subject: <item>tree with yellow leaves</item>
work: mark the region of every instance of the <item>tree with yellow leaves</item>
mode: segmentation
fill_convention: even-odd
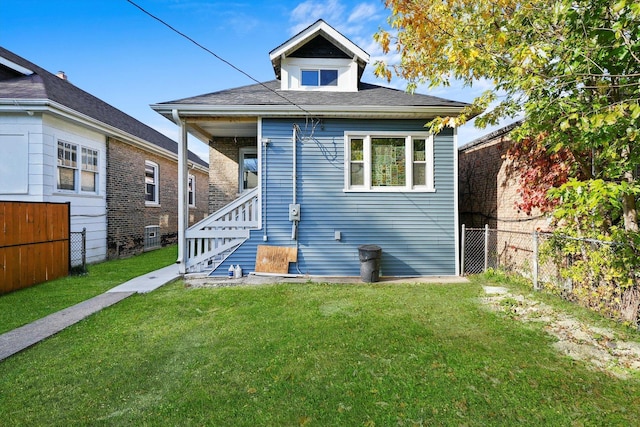
[[[496,124],[501,118],[524,114],[525,121],[512,135],[517,142],[528,138],[538,143],[525,145],[531,150],[520,155],[550,156],[555,153],[567,153],[562,157],[572,159],[565,184],[549,191],[549,196],[557,199],[554,214],[561,231],[577,236],[624,242],[624,248],[617,256],[628,272],[625,282],[635,301],[640,300],[639,278],[635,272],[640,270],[640,238],[636,205],[640,189],[636,174],[640,165],[640,3],[634,0],[385,0],[390,13],[390,31],[380,30],[375,37],[386,53],[396,51],[400,56],[399,64],[376,63],[376,73],[389,79],[396,75],[407,80],[409,91],[424,83],[432,86],[449,85],[454,79],[471,86],[481,78],[493,82],[494,87],[477,98],[469,108],[457,117],[439,117],[428,124],[435,133],[445,126],[459,126],[480,112],[475,125]],[[637,321],[638,309],[636,304],[633,320]]]

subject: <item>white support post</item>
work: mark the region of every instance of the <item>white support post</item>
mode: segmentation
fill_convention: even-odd
[[[534,231],[532,236],[533,240],[532,270],[533,290],[539,290],[538,276],[539,272],[539,263],[538,256],[539,258],[538,243],[538,232]]]
[[[461,234],[461,238],[460,263],[460,274],[458,275],[464,276],[465,270],[464,271],[465,250],[466,228],[465,224],[462,224]]]
[[[484,248],[484,272],[487,272],[488,268],[489,254],[489,225],[485,224]]]
[[[460,230],[459,227],[459,209],[458,196],[459,192],[458,185],[458,172],[459,168],[458,159],[458,134],[457,127],[453,126],[453,155],[454,161],[453,165],[454,175],[453,183],[454,187],[454,196],[453,200],[454,204],[453,211],[455,242],[455,264],[456,276],[464,276],[464,232],[465,228],[462,224],[462,239],[458,234]],[[462,251],[459,245],[460,243],[462,246]],[[433,158],[431,155],[427,158]],[[433,136],[431,136],[431,137],[433,141]]]
[[[180,274],[186,274],[187,248],[186,243],[186,231],[188,224],[188,203],[187,199],[188,193],[188,146],[186,124],[179,116],[177,110],[172,111],[174,120],[180,128],[178,143],[178,253],[177,262]]]

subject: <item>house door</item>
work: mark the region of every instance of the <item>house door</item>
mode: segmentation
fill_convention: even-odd
[[[240,155],[239,170],[240,174],[239,181],[239,189],[240,193],[256,187],[258,182],[258,163],[257,148],[253,147],[244,147],[240,149]]]

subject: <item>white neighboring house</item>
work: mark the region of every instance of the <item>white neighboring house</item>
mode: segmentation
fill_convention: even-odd
[[[177,146],[175,142],[131,117],[71,84],[63,73],[53,74],[1,47],[0,48],[0,201],[58,202],[70,202],[71,232],[87,231],[87,263],[97,262],[107,259],[108,234],[107,184],[108,144],[115,140],[156,157],[176,161]],[[140,175],[140,199],[144,206],[144,168],[131,166],[132,171]],[[189,158],[206,177],[207,164],[191,152]],[[131,204],[134,200],[121,200],[116,203]]]
[[[93,129],[64,120],[49,112],[27,110],[22,112],[1,112],[0,117],[0,200],[11,201],[50,202],[55,203],[70,202],[71,232],[87,229],[87,262],[95,262],[106,258],[106,233],[107,225],[105,188],[106,166],[105,156],[106,150],[105,136]],[[68,158],[61,161],[57,153]],[[17,108],[24,106],[18,102]]]

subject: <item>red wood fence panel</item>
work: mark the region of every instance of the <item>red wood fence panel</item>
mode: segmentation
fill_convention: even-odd
[[[0,294],[27,287],[50,280],[68,275],[70,266],[70,204],[63,203],[0,202]]]

